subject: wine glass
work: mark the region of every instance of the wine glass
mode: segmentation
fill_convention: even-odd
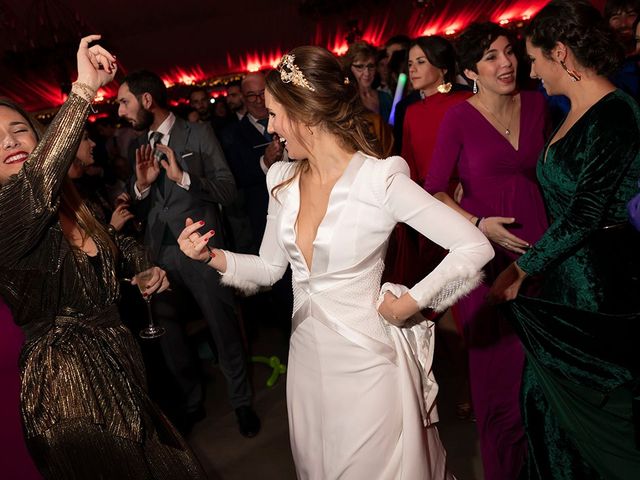
[[[139,272],[135,276],[137,285],[143,297],[147,308],[148,318],[148,326],[139,332],[140,337],[144,339],[152,339],[157,338],[165,334],[165,328],[155,325],[152,312],[151,303],[152,295],[143,295],[153,275],[153,265],[147,253],[139,258],[137,271]]]

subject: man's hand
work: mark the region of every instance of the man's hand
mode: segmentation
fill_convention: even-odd
[[[176,160],[175,152],[169,147],[161,144],[157,144],[155,148],[166,156],[166,158],[161,159],[160,162],[161,167],[165,169],[167,178],[168,178],[176,183],[181,183],[183,176],[183,171],[182,169]]]
[[[153,151],[150,145],[144,145],[136,149],[136,185],[139,192],[146,190],[158,177],[160,170],[160,166],[153,156]]]
[[[268,168],[274,163],[281,160],[284,151],[284,147],[282,142],[280,142],[278,135],[273,135],[273,139],[271,143],[266,147],[264,155],[264,162],[266,167]]]

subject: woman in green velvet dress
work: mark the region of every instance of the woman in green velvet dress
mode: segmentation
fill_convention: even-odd
[[[615,88],[606,78],[623,58],[623,51],[597,10],[584,0],[553,0],[532,20],[527,33],[527,50],[532,62],[531,77],[541,79],[549,95],[566,95],[571,101],[571,109],[542,152],[538,169],[551,227],[535,245],[496,279],[489,296],[495,302],[514,300],[505,306],[526,349],[527,361],[522,384],[522,408],[529,444],[528,479],[640,479],[640,355],[636,343],[640,341],[640,239],[627,221],[626,204],[636,193],[640,169],[640,110],[633,99]],[[539,298],[517,296],[521,285],[527,276],[541,276],[543,286]]]

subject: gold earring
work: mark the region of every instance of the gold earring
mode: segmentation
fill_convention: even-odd
[[[443,83],[442,83],[437,87],[437,91],[442,94],[445,94],[450,92],[452,88],[452,84],[450,82],[446,82],[446,84],[443,79]]]
[[[581,79],[581,75],[576,71],[568,68],[563,60],[560,60],[560,64],[567,74],[571,77],[573,82],[580,81]]]

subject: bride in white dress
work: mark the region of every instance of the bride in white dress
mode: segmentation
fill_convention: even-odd
[[[198,234],[203,225],[189,220],[178,241],[183,252],[193,259],[204,261],[221,273],[223,283],[251,292],[278,281],[290,263],[293,274],[294,305],[287,380],[287,399],[291,444],[298,477],[306,480],[447,479],[446,454],[438,436],[435,403],[437,387],[431,372],[433,349],[433,325],[417,314],[424,307],[442,311],[479,283],[481,268],[494,256],[488,241],[470,222],[432,197],[410,179],[407,164],[399,156],[378,160],[375,142],[371,138],[356,88],[345,79],[337,59],[321,47],[299,47],[283,58],[278,68],[267,75],[265,102],[270,113],[269,130],[286,140],[289,157],[306,160],[276,163],[267,171],[267,186],[271,193],[266,228],[259,256],[243,255],[216,249],[211,253],[206,244],[214,232]],[[388,238],[396,223],[403,221],[450,252],[438,267],[410,290],[400,285],[380,284]]]

